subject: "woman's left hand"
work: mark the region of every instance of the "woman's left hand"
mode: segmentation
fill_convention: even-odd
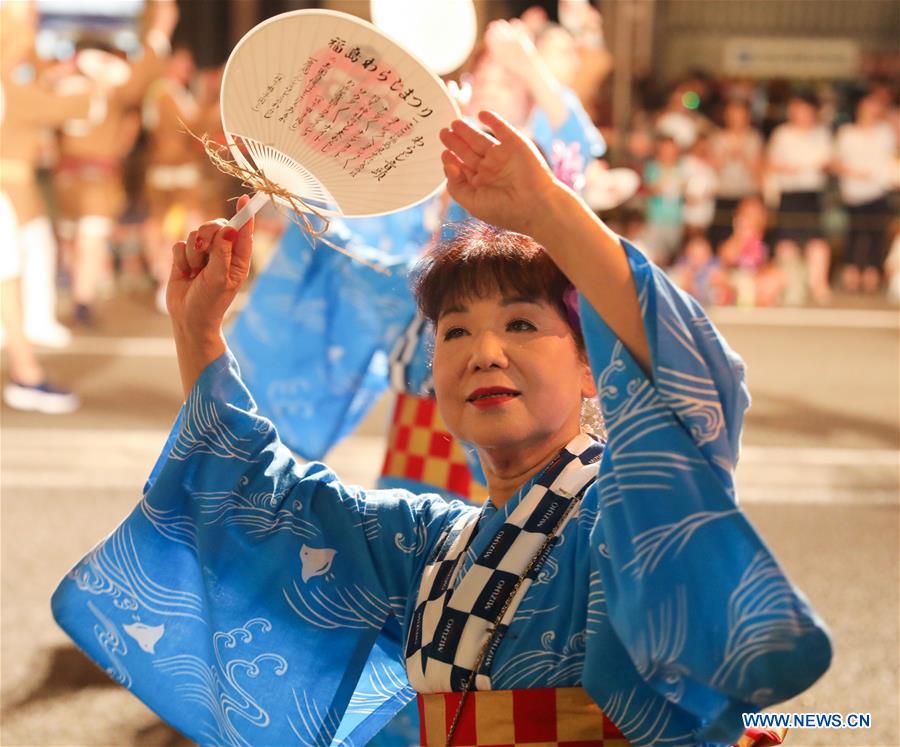
[[[492,130],[494,137],[478,130],[461,120],[455,120],[449,129],[443,129],[439,135],[446,149],[442,156],[450,196],[475,218],[502,228],[533,236],[543,203],[555,190],[566,189],[553,175],[545,161],[531,141],[493,112],[485,111],[479,114],[480,120]]]

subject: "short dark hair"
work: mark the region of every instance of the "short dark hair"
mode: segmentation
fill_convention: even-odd
[[[541,246],[529,236],[498,228],[482,222],[469,221],[453,226],[456,235],[440,243],[420,259],[413,274],[413,290],[419,308],[423,315],[434,324],[445,309],[467,298],[482,298],[498,293],[505,296],[517,296],[544,301],[555,307],[572,330],[578,349],[584,350],[584,341],[580,326],[569,314],[564,297],[572,285]]]
[[[790,99],[799,100],[807,104],[817,110],[820,108],[820,100],[816,93],[810,89],[798,89],[791,93]]]

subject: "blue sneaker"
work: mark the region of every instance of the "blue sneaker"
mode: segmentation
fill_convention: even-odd
[[[52,385],[46,380],[37,385],[31,386],[12,381],[3,389],[3,400],[11,408],[24,411],[38,412],[46,414],[64,414],[74,412],[81,405],[78,397],[72,392]]]

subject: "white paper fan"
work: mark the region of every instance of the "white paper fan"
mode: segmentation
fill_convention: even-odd
[[[413,2],[399,2],[395,0],[370,0],[370,10],[373,23],[380,29],[415,54],[436,74],[445,75],[457,70],[469,57],[477,38],[477,17],[473,0],[417,0]]]
[[[249,31],[233,50],[224,70],[221,94],[222,124],[235,161],[246,168],[256,168],[272,181],[324,215],[354,217],[381,215],[412,206],[436,193],[445,183],[438,132],[460,113],[442,82],[416,57],[368,23],[347,14],[325,10],[299,10],[273,17]],[[230,221],[232,225],[241,225],[269,198],[262,192]]]
[[[585,200],[591,208],[598,211],[605,210],[610,210],[624,203],[635,194],[640,186],[640,176],[630,168],[621,168],[605,169],[600,166],[593,167],[593,165],[588,167],[585,186],[583,192]]]

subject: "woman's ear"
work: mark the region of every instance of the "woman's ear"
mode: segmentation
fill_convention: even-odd
[[[582,362],[582,397],[591,398],[596,397],[598,392],[595,379],[586,356],[584,356],[584,360]]]

